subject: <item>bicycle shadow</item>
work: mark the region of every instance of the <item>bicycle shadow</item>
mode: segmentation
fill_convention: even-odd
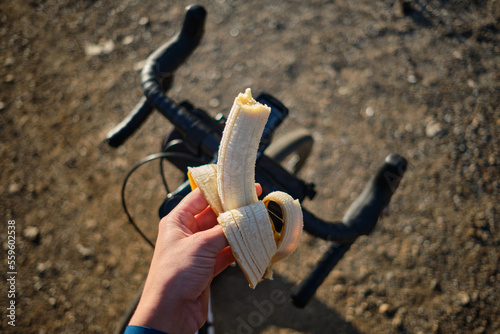
[[[344,319],[339,314],[314,297],[305,308],[301,309],[294,306],[290,300],[290,295],[293,285],[285,277],[275,274],[274,279],[262,281],[254,291],[248,287],[248,282],[238,267],[230,268],[214,279],[211,290],[215,332],[226,334],[251,334],[264,332],[269,333],[281,333],[283,329],[291,329],[298,332],[317,333],[327,333],[331,332],[361,334],[359,330]]]

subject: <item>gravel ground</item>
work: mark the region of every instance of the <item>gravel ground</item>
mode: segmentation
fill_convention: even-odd
[[[284,298],[306,275],[330,244],[305,234],[296,253],[276,266],[275,280],[263,282],[252,292],[236,268],[228,270],[213,283],[217,333],[500,333],[499,274],[500,54],[500,1],[308,1],[200,1],[208,11],[205,37],[197,50],[177,74],[170,96],[177,101],[187,99],[212,114],[227,113],[234,97],[247,87],[272,93],[289,107],[290,115],[276,135],[302,128],[312,131],[315,141],[312,155],[299,176],[317,185],[318,196],[303,205],[326,220],[338,220],[388,153],[397,152],[408,159],[410,166],[385,215],[370,236],[359,238],[304,310],[295,308]],[[127,114],[141,96],[138,70],[149,53],[178,30],[187,1],[96,1],[39,0],[0,3],[0,195],[2,206],[2,288],[0,332],[9,333],[111,333],[145,278],[152,252],[133,231],[121,210],[120,187],[126,172],[146,154],[157,152],[170,125],[156,113],[121,149],[110,149],[103,141],[107,132]],[[133,176],[127,195],[133,214],[152,239],[156,232],[158,207],[165,196],[156,166],[148,166]],[[15,220],[15,298],[8,297],[7,225]],[[15,300],[15,328],[9,325],[7,306]],[[169,168],[170,184],[179,183],[183,176]]]

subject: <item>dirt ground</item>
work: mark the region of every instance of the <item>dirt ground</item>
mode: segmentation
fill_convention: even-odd
[[[251,1],[200,1],[208,11],[205,38],[187,63],[180,68],[170,95],[176,101],[187,99],[212,114],[227,113],[234,97],[247,87],[272,93],[289,107],[291,113],[276,135],[306,127],[316,138],[312,154],[300,177],[317,185],[317,198],[302,205],[326,220],[338,220],[387,155],[396,151],[411,163],[389,209],[370,236],[360,238],[324,282],[309,305],[301,311],[282,299],[271,298],[277,291],[286,296],[306,275],[330,244],[305,234],[296,253],[276,266],[275,281],[265,281],[252,292],[238,270],[231,269],[216,280],[213,287],[217,333],[500,333],[500,229],[499,222],[500,106],[500,0],[477,1]],[[128,113],[141,96],[138,70],[149,53],[175,33],[181,23],[186,1],[144,1],[35,0],[0,2],[0,181],[2,241],[1,333],[111,333],[144,280],[152,253],[127,222],[121,207],[120,186],[128,170],[143,157],[159,150],[162,137],[171,127],[157,112],[122,148],[112,149],[103,142],[106,133]],[[157,210],[165,194],[158,173],[158,165],[152,163],[133,176],[126,197],[133,214],[152,239],[156,232]],[[8,223],[15,220],[15,268],[7,268]],[[15,298],[9,298],[7,279],[15,269]],[[10,326],[7,307],[15,300],[15,327]],[[169,181],[173,186],[183,177],[169,170]],[[264,312],[255,305],[273,301],[269,312]]]

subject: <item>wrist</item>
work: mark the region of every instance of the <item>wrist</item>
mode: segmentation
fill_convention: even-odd
[[[186,306],[178,295],[179,295],[180,288],[175,284],[176,280],[170,280],[161,288],[154,282],[146,282],[142,296],[136,310],[131,319],[129,325],[142,326],[146,326],[158,330],[172,334],[181,333],[187,315]],[[156,288],[150,288],[150,284]]]
[[[148,305],[145,303],[139,303],[136,310],[133,315],[129,323],[129,326],[138,326],[151,328],[162,332],[169,333],[179,333],[175,329],[175,324],[171,316],[171,311],[163,308]]]
[[[168,334],[168,333],[152,328],[144,326],[142,326],[128,325],[125,330],[124,334]]]

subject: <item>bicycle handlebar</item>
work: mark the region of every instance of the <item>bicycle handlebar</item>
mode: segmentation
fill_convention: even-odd
[[[194,50],[198,46],[203,34],[206,12],[204,8],[198,5],[193,5],[188,7],[181,31],[171,40],[163,45],[148,57],[141,73],[142,88],[146,97],[175,127],[183,135],[198,121],[183,108],[180,108],[166,96],[161,86],[163,81],[167,78],[171,77],[177,68],[184,63],[187,58]]]
[[[143,83],[152,78],[160,81],[167,77],[171,76],[187,59],[193,52],[199,44],[203,36],[206,15],[206,11],[202,6],[196,5],[192,5],[187,7],[185,16],[181,30],[170,40],[162,45],[148,57],[141,73]]]
[[[407,166],[407,161],[401,156],[397,154],[391,154],[385,158],[385,161],[376,174],[368,183],[360,194],[347,210],[341,222],[333,223],[323,221],[312,214],[304,210],[304,229],[311,234],[326,240],[343,243],[351,242],[361,235],[367,235],[373,230],[383,210],[389,203],[394,192],[403,176]]]
[[[153,106],[147,101],[146,97],[142,97],[141,99],[127,116],[117,125],[107,133],[106,138],[107,143],[112,147],[116,148],[123,144],[144,122],[153,110]]]
[[[343,223],[357,231],[359,235],[366,235],[370,233],[376,225],[378,218],[389,203],[393,194],[397,188],[407,168],[407,161],[401,156],[397,154],[391,154],[385,158],[385,162],[372,179],[370,180],[361,193],[350,206],[342,219]]]
[[[165,97],[164,92],[170,88],[173,80],[173,74],[187,59],[197,47],[203,35],[206,15],[206,11],[202,6],[196,5],[191,5],[187,9],[183,25],[179,33],[160,47],[148,57],[141,73],[141,79],[146,97],[143,97],[126,118],[111,130],[107,135],[106,139],[109,145],[113,147],[118,147],[140,127],[158,104],[162,104],[162,110],[171,108],[171,102]],[[174,125],[178,125],[186,124],[186,120],[178,120],[179,116],[175,117],[174,113],[171,120]]]
[[[338,241],[330,238],[333,229],[338,228],[334,233],[342,232],[346,233],[338,237],[345,237],[342,244],[334,243],[318,262],[316,266],[302,282],[294,290],[292,294],[292,302],[298,307],[304,307],[313,296],[321,284],[359,235],[368,235],[375,226],[379,217],[390,201],[393,194],[397,188],[407,168],[407,160],[397,154],[391,154],[385,158],[384,164],[380,167],[377,173],[369,181],[361,193],[346,211],[341,223],[331,224],[321,221],[309,222],[310,217],[306,217],[306,213],[304,210],[304,227],[310,234],[325,236],[327,240]],[[340,225],[344,225],[344,229],[339,229]]]

